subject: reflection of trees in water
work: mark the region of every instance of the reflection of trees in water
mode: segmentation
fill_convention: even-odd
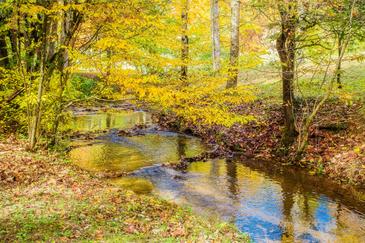
[[[340,222],[341,213],[343,218],[347,211],[341,209],[340,203],[331,199],[332,197],[336,198],[335,192],[337,188],[334,184],[319,178],[309,178],[307,174],[296,170],[290,170],[278,171],[269,166],[266,166],[259,162],[252,161],[248,161],[249,167],[254,169],[264,176],[273,180],[281,186],[282,204],[282,209],[280,209],[282,214],[282,227],[284,231],[283,240],[291,242],[294,241],[294,235],[299,238],[315,242],[319,240],[314,237],[336,237],[337,233],[335,233],[336,228],[343,228],[344,219]],[[294,206],[298,206],[299,212],[293,211]],[[338,207],[337,212],[332,209],[332,205]],[[317,235],[312,234],[313,231],[318,231]],[[295,230],[294,225],[301,225]],[[354,229],[352,225],[345,226]]]
[[[210,177],[213,178],[218,178],[219,176],[219,163],[218,165],[217,160],[212,160],[211,163]],[[215,179],[214,181],[216,181]]]
[[[146,113],[144,112],[138,112],[138,116],[137,123],[140,124],[146,124]]]
[[[103,145],[101,150],[102,152],[101,157],[103,158],[99,161],[103,163],[103,164],[100,165],[106,169],[111,170],[115,169],[113,165],[115,164],[113,163],[109,163],[111,162],[115,159],[115,155],[116,153],[115,149],[115,145],[107,143]]]
[[[111,128],[111,119],[112,117],[110,113],[106,113],[106,128],[109,129]]]
[[[187,138],[185,136],[179,135],[177,137],[177,155],[179,159],[181,159],[186,156],[187,142]]]
[[[284,232],[282,240],[286,242],[295,242],[295,235],[303,240],[304,239],[315,242],[320,241],[310,234],[310,230],[316,230],[325,233],[325,229],[329,229],[332,222],[333,218],[330,214],[329,202],[326,196],[318,196],[312,193],[313,188],[305,183],[305,181],[299,180],[292,180],[284,176],[277,178],[277,179],[282,189],[282,199],[283,207],[282,211]],[[305,230],[305,232],[297,232],[295,233],[294,222],[302,222],[302,224],[309,226],[309,229]],[[300,210],[300,214],[293,214],[292,210],[296,202]],[[303,200],[299,200],[300,197]]]
[[[230,193],[230,197],[235,201],[238,200],[238,196],[240,192],[238,183],[237,172],[237,165],[235,161],[229,158],[227,158],[226,161],[226,169],[227,175],[228,189]]]
[[[98,120],[97,118],[98,124],[97,128],[100,129],[101,129],[103,125],[103,120],[102,122],[101,116]]]
[[[289,182],[285,180],[282,180],[280,184],[282,189],[283,211],[282,209],[284,224],[284,234],[282,234],[282,240],[288,242],[294,242],[294,228],[293,219],[291,214],[294,203],[295,187]]]
[[[303,193],[303,205],[302,209],[304,214],[304,218],[306,222],[308,222],[312,221],[312,217],[310,211],[310,207],[309,202],[308,193]]]

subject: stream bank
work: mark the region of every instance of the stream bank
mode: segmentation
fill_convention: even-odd
[[[302,170],[297,170],[293,167],[283,167],[278,163],[268,160],[249,159],[245,156],[241,157],[234,153],[220,154],[221,158],[204,158],[204,161],[197,160],[201,154],[211,150],[218,151],[208,140],[162,128],[156,124],[148,112],[139,110],[133,111],[86,113],[75,115],[74,126],[83,131],[93,129],[107,131],[96,138],[86,141],[74,140],[79,145],[69,152],[71,159],[78,166],[95,174],[106,174],[105,180],[115,185],[143,194],[153,194],[173,202],[191,207],[193,211],[206,217],[218,215],[221,219],[234,224],[243,232],[247,232],[254,241],[308,241],[312,242],[327,241],[343,241],[347,239],[355,241],[365,241],[365,211],[365,197],[363,192],[349,188],[345,189],[324,178],[309,174]],[[181,170],[178,166],[182,160],[191,161]]]
[[[365,190],[365,117],[362,112],[364,106],[360,103],[347,104],[336,100],[332,100],[327,102],[317,116],[311,127],[307,150],[303,158],[299,161],[293,161],[296,143],[288,150],[289,154],[283,156],[281,145],[281,132],[283,128],[283,119],[280,105],[270,104],[260,101],[229,108],[237,114],[251,114],[258,119],[244,125],[236,124],[229,128],[217,125],[205,125],[198,122],[192,122],[170,113],[159,112],[154,115],[155,122],[166,129],[184,132],[201,138],[208,144],[214,147],[218,156],[226,156],[239,155],[260,160],[272,160],[284,165],[292,165],[307,170],[309,174],[328,177],[340,184],[349,184]],[[298,108],[297,114],[301,114],[302,110]]]
[[[152,241],[162,242],[201,241],[236,242],[249,241],[246,237],[229,224],[223,223],[215,218],[206,219],[195,215],[188,209],[152,196],[138,195],[106,182],[97,178],[92,174],[69,163],[60,154],[49,151],[40,151],[36,153],[30,153],[25,150],[26,141],[12,139],[0,142],[0,241],[11,242],[53,241],[58,242],[84,241],[121,242]]]

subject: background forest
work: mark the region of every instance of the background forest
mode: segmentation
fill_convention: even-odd
[[[164,0],[88,1],[59,0],[15,1],[1,1],[0,54],[0,128],[4,134],[14,133],[29,138],[29,150],[35,150],[39,144],[47,147],[55,145],[68,130],[69,108],[81,103],[99,100],[142,100],[150,109],[170,117],[183,130],[188,128],[201,135],[215,130],[215,140],[227,136],[221,142],[231,149],[264,156],[275,154],[293,161],[309,161],[321,164],[333,155],[326,150],[335,139],[333,134],[328,132],[348,130],[349,122],[361,120],[364,86],[362,66],[364,43],[364,3],[358,0],[316,1],[280,0],[276,1],[246,1],[190,0],[168,1]],[[302,159],[308,150],[315,158]],[[357,152],[362,145],[352,141]],[[316,144],[310,144],[313,137]]]
[[[363,242],[365,238],[364,224],[365,220],[365,109],[365,0],[0,0],[0,241],[9,242],[55,241],[150,242],[247,242],[251,240],[275,242]]]

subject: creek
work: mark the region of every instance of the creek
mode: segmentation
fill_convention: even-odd
[[[199,138],[174,132],[162,131],[154,124],[149,113],[141,111],[121,111],[119,112],[89,112],[76,114],[73,123],[74,129],[81,132],[89,132],[108,129],[108,132],[91,141],[76,140],[72,143],[77,145],[70,153],[72,161],[83,169],[94,172],[114,171],[119,172],[129,172],[127,176],[107,180],[113,184],[132,190],[137,193],[153,194],[181,205],[189,206],[197,213],[207,217],[211,215],[218,216],[223,220],[233,223],[243,232],[248,233],[254,242],[365,242],[365,193],[352,189],[345,189],[324,178],[310,175],[306,172],[290,167],[277,166],[272,161],[256,161],[238,158],[211,159],[207,161],[192,162],[184,172],[162,164],[178,164],[181,158],[197,156],[207,149]],[[136,125],[147,125],[143,133],[130,136],[119,136],[118,129],[132,129]]]

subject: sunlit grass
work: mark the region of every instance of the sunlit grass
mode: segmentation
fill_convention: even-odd
[[[357,62],[346,62],[343,67],[342,76],[342,88],[339,90],[337,83],[334,84],[334,88],[332,93],[332,97],[348,101],[360,101],[364,102],[365,98],[365,64]],[[269,69],[264,72],[262,72],[258,79],[258,82],[252,81],[257,88],[258,97],[263,100],[269,100],[275,103],[280,103],[282,95],[282,85],[279,74],[273,78],[271,74],[274,72],[274,68]],[[323,73],[320,73],[314,77],[308,75],[304,75],[296,80],[294,84],[296,97],[309,98],[314,98],[322,96],[325,94],[328,86],[328,77],[327,82],[323,83]],[[263,82],[264,78],[262,77],[266,77],[265,83]],[[251,78],[255,78],[252,74]]]

